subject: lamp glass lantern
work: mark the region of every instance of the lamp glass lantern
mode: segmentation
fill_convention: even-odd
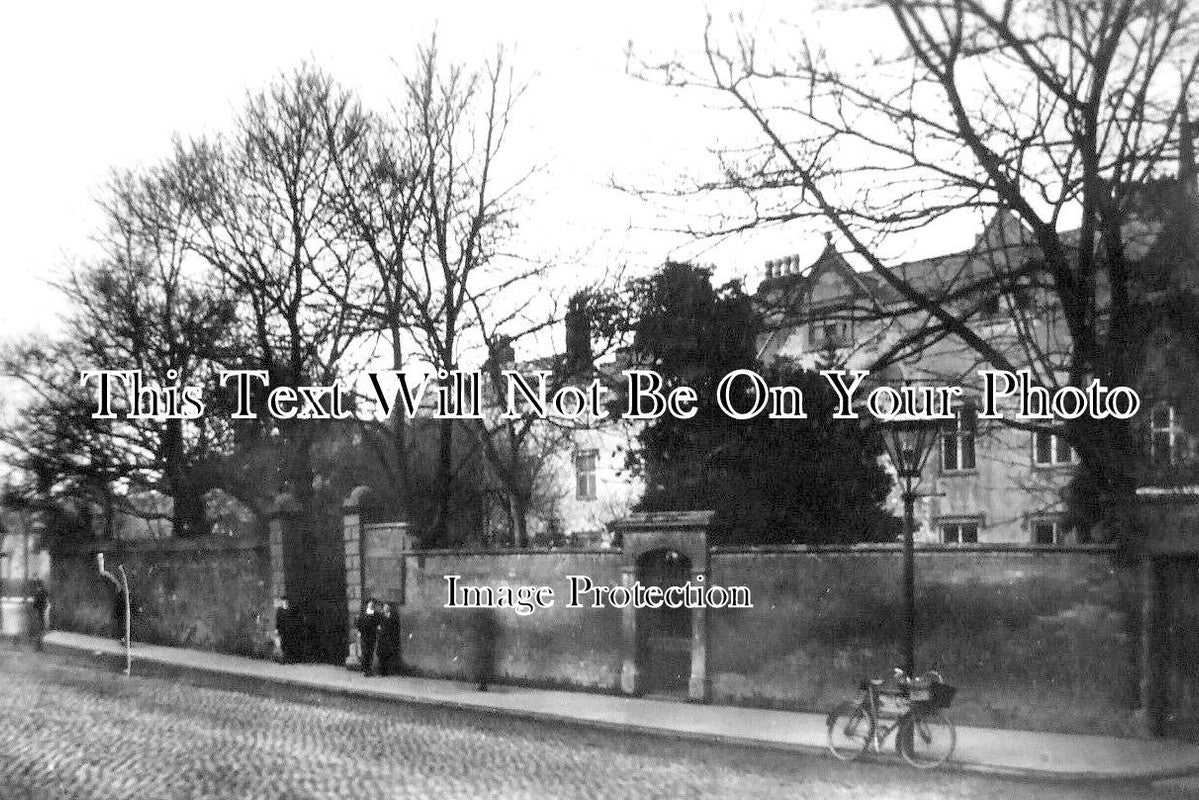
[[[939,427],[936,421],[917,417],[901,417],[885,421],[883,426],[884,442],[888,455],[898,476],[905,481],[905,490],[910,490],[910,486],[920,477],[937,439]]]

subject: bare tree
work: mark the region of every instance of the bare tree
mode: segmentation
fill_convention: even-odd
[[[151,394],[155,388],[206,384],[213,376],[213,362],[233,325],[233,307],[226,295],[185,263],[189,213],[162,171],[116,173],[104,193],[105,228],[98,240],[104,254],[95,262],[74,268],[58,286],[71,309],[64,334],[53,340],[31,340],[12,347],[4,356],[4,371],[25,385],[35,399],[2,436],[17,451],[20,463],[34,474],[41,499],[57,494],[81,494],[105,508],[110,522],[114,511],[170,519],[176,536],[206,533],[204,495],[219,483],[214,466],[224,447],[221,422],[210,418],[182,419],[177,408],[168,419],[168,399]],[[141,415],[113,420],[96,418],[98,382],[80,386],[80,373],[97,370],[137,371],[146,391]],[[132,385],[114,381],[115,402],[126,412],[132,409]],[[133,502],[148,491],[170,498],[170,505]]]
[[[407,82],[404,105],[381,163],[394,217],[384,236],[389,247],[372,263],[388,277],[389,291],[381,292],[376,317],[389,326],[394,348],[402,334],[395,322],[402,313],[418,357],[437,371],[457,371],[469,349],[485,346],[490,332],[521,320],[529,301],[517,299],[512,289],[543,271],[543,264],[530,263],[502,250],[512,231],[519,190],[529,172],[514,174],[500,165],[512,111],[521,91],[501,52],[478,73],[456,64],[442,64],[435,41],[419,51],[416,69]],[[447,544],[455,470],[455,431],[464,429],[452,419],[439,421],[435,474],[435,513],[426,537],[428,545]]]
[[[707,88],[750,125],[755,139],[745,147],[722,149],[719,179],[697,183],[695,190],[723,195],[743,212],[726,219],[719,234],[810,218],[831,227],[895,299],[886,313],[905,317],[898,343],[879,361],[898,360],[936,345],[961,352],[960,379],[968,379],[976,367],[1031,370],[1045,387],[1132,384],[1138,265],[1158,228],[1143,212],[1144,190],[1177,156],[1188,91],[1199,65],[1199,20],[1186,0],[1146,3],[1131,0],[1014,0],[998,4],[974,0],[868,0],[850,6],[830,3],[821,9],[853,25],[889,33],[877,52],[858,60],[791,30],[772,37],[758,35],[738,19],[725,29],[708,21],[701,65],[667,62],[656,73],[672,85]],[[888,266],[879,252],[897,238],[973,212],[1000,216],[991,251],[961,270],[945,264],[932,282]],[[1128,422],[1084,417],[1067,422],[1064,433],[1076,449],[1097,497],[1122,505],[1133,489],[1132,432]],[[1012,323],[1004,337],[994,337],[985,310],[999,302]],[[1025,302],[1028,291],[1044,302]]]
[[[330,143],[352,141],[352,135],[328,135],[327,124],[342,125],[351,97],[325,74],[306,65],[250,99],[230,136],[179,144],[172,169],[193,219],[189,246],[217,275],[238,304],[240,347],[225,363],[229,367],[266,371],[270,388],[330,384],[342,377],[342,363],[360,329],[350,297],[362,263],[330,201],[336,186],[336,166]],[[258,418],[239,427],[238,450],[246,459],[241,470],[244,485],[236,495],[262,512],[274,491],[286,486],[305,508],[312,497],[314,477],[309,449],[320,427],[301,416],[277,421],[266,414],[258,391]],[[282,449],[275,460],[279,476],[263,475],[262,462],[253,455],[274,447],[275,431]]]
[[[429,189],[426,172],[429,156],[424,140],[414,131],[410,98],[406,92],[390,117],[370,112],[357,103],[324,106],[322,123],[337,180],[329,201],[346,238],[362,259],[363,270],[343,301],[352,307],[359,327],[358,335],[372,344],[365,348],[365,359],[375,361],[382,343],[392,370],[404,370],[418,353],[409,352],[414,340],[410,271],[418,257],[420,218]],[[409,425],[399,402],[381,431],[374,421],[360,416],[357,423],[369,429],[362,438],[387,476],[390,490],[387,494],[398,502],[400,511],[411,512]]]

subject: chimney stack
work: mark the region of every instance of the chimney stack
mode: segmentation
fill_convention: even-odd
[[[590,322],[586,313],[585,296],[580,292],[571,297],[565,317],[566,349],[567,372],[570,376],[580,377],[589,373],[593,367],[594,357],[592,349]]]
[[[1195,142],[1197,131],[1190,121],[1188,105],[1184,94],[1181,107],[1179,134],[1179,160],[1178,175],[1184,198],[1193,199],[1199,195],[1199,173],[1196,168],[1195,157]]]
[[[515,366],[515,351],[510,337],[502,336],[496,339],[491,345],[489,349],[489,360],[500,369],[509,369]]]

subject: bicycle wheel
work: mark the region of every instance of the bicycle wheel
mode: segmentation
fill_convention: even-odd
[[[861,705],[846,702],[840,705],[827,716],[828,744],[830,752],[838,759],[844,761],[853,761],[867,749],[873,736],[875,721]]]
[[[910,714],[900,721],[897,733],[897,745],[901,755],[912,766],[923,769],[933,769],[947,762],[952,756],[956,743],[956,731],[951,721],[939,710]]]

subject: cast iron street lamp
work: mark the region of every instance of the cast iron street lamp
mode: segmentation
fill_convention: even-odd
[[[883,439],[892,464],[897,474],[904,507],[903,546],[904,637],[903,644],[904,670],[909,677],[915,677],[915,613],[914,586],[914,504],[920,494],[916,492],[924,466],[937,440],[938,426],[935,421],[912,417],[892,418],[883,424]]]

